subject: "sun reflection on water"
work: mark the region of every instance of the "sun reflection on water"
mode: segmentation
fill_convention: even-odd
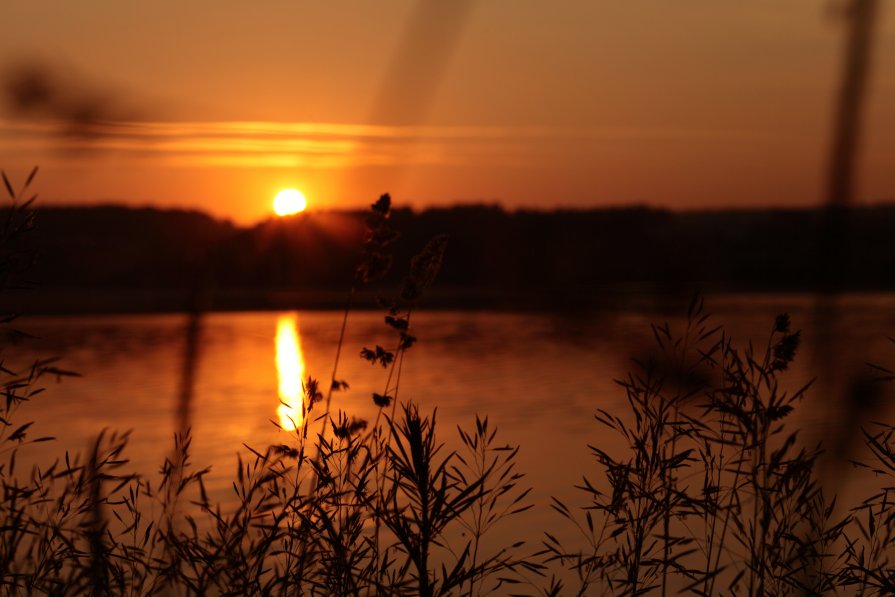
[[[298,333],[298,322],[297,315],[293,313],[280,315],[277,320],[276,345],[276,363],[278,378],[278,392],[281,403],[277,410],[280,426],[285,430],[290,431],[301,425],[303,420],[302,407],[303,395],[302,382],[304,378],[305,364]]]

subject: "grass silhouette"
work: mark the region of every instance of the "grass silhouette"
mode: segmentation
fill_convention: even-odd
[[[626,450],[613,454],[595,443],[590,449],[601,474],[581,480],[581,505],[552,501],[560,520],[577,528],[581,540],[575,546],[548,532],[538,547],[521,541],[494,545],[493,528],[533,507],[523,474],[516,469],[519,447],[504,444],[490,419],[478,417],[451,442],[440,435],[436,412],[426,413],[399,395],[403,355],[417,343],[410,320],[445,257],[447,238],[435,237],[412,262],[402,289],[393,300],[383,301],[383,324],[393,332],[393,346],[365,348],[360,356],[383,370],[384,388],[370,397],[379,410],[371,422],[332,410],[332,394],[348,386],[337,376],[342,340],[328,387],[305,379],[301,418],[288,443],[246,450],[239,458],[232,479],[233,501],[213,503],[204,488],[208,468],[192,464],[190,429],[180,430],[156,477],[128,472],[127,433],[100,432],[86,457],[65,453],[55,461],[22,471],[15,463],[30,444],[53,439],[31,436],[33,424],[15,421],[19,405],[39,398],[44,375],[72,375],[53,361],[38,361],[26,371],[0,370],[5,399],[0,406],[0,585],[4,594],[450,595],[515,594],[710,595],[887,594],[895,590],[895,572],[890,559],[895,516],[891,479],[895,474],[895,427],[881,423],[861,431],[867,457],[857,464],[883,481],[858,504],[840,504],[820,477],[821,446],[804,446],[789,421],[811,386],[787,392],[784,378],[798,352],[800,337],[785,314],[773,321],[765,345],[738,347],[713,321],[698,298],[691,303],[684,328],[676,333],[666,324],[652,327],[657,350],[639,361],[619,386],[627,398],[628,412],[596,411],[596,426],[623,438]],[[0,234],[0,269],[3,292],[24,285],[30,257],[21,242],[33,223],[30,189],[35,170],[19,191],[3,176],[12,205]],[[388,248],[397,238],[389,226],[390,200],[385,195],[371,207],[368,241],[355,277],[355,287],[377,279],[390,265]],[[10,315],[3,322],[6,337],[24,338]],[[878,365],[871,385],[891,382],[891,372]],[[866,403],[867,389],[854,393],[855,409]]]

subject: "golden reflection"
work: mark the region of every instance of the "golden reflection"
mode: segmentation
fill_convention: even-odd
[[[302,406],[303,400],[303,394],[302,381],[305,375],[305,364],[298,333],[298,323],[296,314],[285,314],[279,316],[277,321],[276,344],[276,363],[278,378],[278,392],[281,403],[277,410],[280,426],[285,430],[290,431],[301,425],[303,420]]]

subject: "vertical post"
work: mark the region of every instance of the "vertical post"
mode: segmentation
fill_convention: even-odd
[[[846,16],[850,23],[844,63],[844,70],[836,106],[833,143],[830,157],[827,202],[827,206],[848,206],[853,202],[854,188],[854,176],[861,133],[861,125],[871,62],[872,39],[878,0],[852,0],[847,9]]]
[[[818,474],[827,489],[841,487],[848,472],[846,465],[851,450],[872,402],[864,392],[854,388],[867,388],[861,382],[862,374],[846,369],[850,366],[842,356],[848,354],[847,348],[839,339],[837,332],[840,316],[835,296],[846,287],[850,255],[850,211],[855,201],[855,181],[863,118],[872,60],[872,42],[879,0],[849,0],[844,13],[848,26],[846,44],[844,48],[841,81],[836,100],[827,175],[826,195],[817,228],[819,234],[816,280],[820,293],[815,306],[815,366],[826,378],[826,383],[820,384],[818,398],[827,412],[829,439],[827,456]],[[806,573],[806,581],[817,580],[825,573],[823,559],[818,559]]]

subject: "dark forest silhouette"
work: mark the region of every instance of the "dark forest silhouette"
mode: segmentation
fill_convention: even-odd
[[[818,251],[824,220],[821,210],[797,209],[682,212],[643,208],[600,209],[576,211],[505,211],[499,207],[479,205],[421,211],[395,210],[391,220],[401,236],[394,248],[396,264],[408,263],[414,249],[436,234],[447,233],[452,240],[441,276],[441,294],[432,297],[429,306],[516,308],[591,308],[631,295],[690,295],[695,288],[704,291],[812,291],[827,283]],[[362,212],[317,212],[240,227],[197,212],[107,207],[41,208],[31,243],[37,248],[31,276],[35,287],[11,298],[21,310],[33,312],[99,310],[124,311],[180,310],[199,293],[206,308],[235,309],[339,306],[365,236]],[[849,238],[841,289],[859,291],[892,290],[895,282],[888,274],[895,268],[895,253],[888,249],[895,234],[895,205],[851,209],[844,229]],[[396,286],[400,278],[384,279],[382,286]]]

